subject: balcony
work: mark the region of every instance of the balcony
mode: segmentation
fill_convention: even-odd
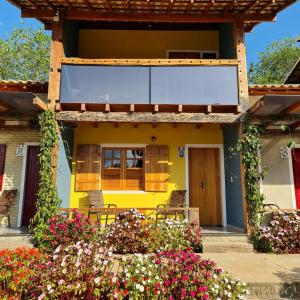
[[[190,105],[235,106],[239,105],[237,64],[235,60],[156,60],[143,61],[139,60],[104,60],[100,61],[84,60],[72,61],[66,58],[67,62],[62,62],[61,74],[60,97],[60,103],[111,104],[126,105],[130,104],[139,105]]]

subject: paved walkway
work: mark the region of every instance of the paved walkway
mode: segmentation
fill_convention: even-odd
[[[256,299],[278,299],[286,297],[292,299],[300,299],[300,254],[288,255],[263,254],[253,253],[207,253],[202,255],[202,257],[213,259],[217,264],[230,273],[236,278],[238,278],[246,282],[250,288],[251,296]]]

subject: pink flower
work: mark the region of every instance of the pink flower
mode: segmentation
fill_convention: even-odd
[[[181,289],[181,297],[184,298],[186,297],[186,291],[183,289]]]
[[[198,290],[200,292],[206,292],[208,290],[207,286],[200,286]]]
[[[191,291],[190,294],[190,296],[194,298],[196,294],[194,291]]]
[[[169,286],[171,283],[171,281],[169,280],[167,280],[164,282],[165,286]]]
[[[182,281],[187,281],[188,277],[188,276],[184,274],[182,277]]]

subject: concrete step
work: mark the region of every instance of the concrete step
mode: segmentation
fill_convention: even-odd
[[[0,249],[14,249],[18,247],[24,247],[22,246],[29,247],[33,247],[33,245],[28,234],[23,234],[19,235],[8,235],[0,236]]]
[[[229,234],[223,235],[225,234],[220,235],[212,234],[203,234],[203,241],[206,242],[244,242],[248,243],[249,240],[247,235],[245,234]]]
[[[248,242],[203,242],[203,253],[249,253],[253,252],[253,245]]]

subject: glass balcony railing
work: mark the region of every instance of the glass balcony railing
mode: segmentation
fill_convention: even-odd
[[[198,105],[238,105],[238,83],[237,66],[129,66],[112,66],[63,64],[62,68],[60,92],[60,101],[63,103],[97,103],[120,104],[175,104]]]

